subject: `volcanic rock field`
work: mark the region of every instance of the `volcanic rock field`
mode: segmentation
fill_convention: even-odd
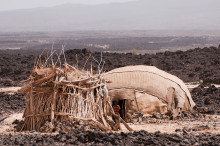
[[[146,65],[155,66],[176,76],[183,80],[185,82],[195,82],[199,84],[199,86],[191,90],[192,97],[196,104],[195,110],[194,114],[189,116],[185,115],[185,119],[193,118],[198,120],[205,115],[212,116],[220,116],[220,89],[213,84],[220,84],[220,45],[219,47],[197,48],[186,51],[166,52],[154,54],[137,55],[130,53],[122,54],[103,52],[102,54],[99,52],[91,52],[87,49],[75,49],[65,51],[65,57],[61,54],[61,62],[57,62],[58,66],[66,60],[69,64],[79,68],[80,69],[90,70],[92,65],[94,71],[97,71],[98,67],[97,62],[94,60],[100,61],[102,56],[103,65],[103,72],[111,70],[115,68],[131,65]],[[177,129],[175,133],[163,133],[159,132],[151,133],[143,130],[130,133],[104,133],[98,130],[85,130],[78,128],[71,132],[65,132],[61,130],[56,133],[48,134],[42,134],[36,131],[24,132],[21,133],[17,132],[0,133],[0,145],[220,145],[220,119],[216,123],[217,133],[207,132],[200,130],[186,129]],[[25,80],[27,80],[33,69],[35,60],[40,53],[40,51],[33,51],[32,55],[21,50],[0,50],[0,87],[3,88],[15,86],[21,86],[25,84]],[[0,92],[0,125],[10,114],[24,111],[26,103],[24,95],[18,93],[14,94],[9,94]],[[46,50],[42,58],[46,58],[46,51],[49,55],[51,50]],[[56,63],[56,55],[53,58]],[[178,122],[184,119],[180,118]]]

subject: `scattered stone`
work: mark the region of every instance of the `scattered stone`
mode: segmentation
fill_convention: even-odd
[[[15,112],[19,112],[23,110],[25,108],[26,102],[24,96],[25,95],[19,94],[10,95],[3,92],[0,92],[0,117],[4,117],[11,113]]]
[[[146,131],[142,131],[130,133],[106,133],[95,131],[83,131],[79,129],[75,129],[75,130],[68,133],[61,131],[57,134],[47,134],[42,135],[39,133],[29,134],[31,135],[23,134],[13,134],[15,135],[7,134],[0,134],[0,145],[101,145],[157,145],[180,145],[178,144],[187,145],[197,145],[195,144],[204,145],[218,145],[220,142],[220,135],[216,134],[195,134],[197,135],[189,134],[165,134],[158,132],[153,133],[149,133]]]
[[[200,113],[205,114],[209,114],[213,115],[216,114],[220,114],[219,110],[217,109],[220,109],[220,88],[216,88],[214,85],[210,85],[202,84],[201,85],[196,88],[195,88],[191,91],[192,97],[194,101],[196,104],[195,110],[196,110]],[[204,88],[207,86],[209,88]]]
[[[183,127],[183,132],[186,131],[187,132],[191,132],[192,129],[189,127]]]
[[[181,132],[183,130],[179,129],[176,129],[175,132]]]
[[[157,119],[161,119],[161,114],[160,113],[156,113],[152,115],[152,117]]]

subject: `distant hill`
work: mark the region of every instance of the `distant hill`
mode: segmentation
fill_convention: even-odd
[[[220,7],[219,9],[220,1],[218,0],[149,0],[138,0],[138,1],[123,3],[118,3],[95,5],[85,5],[67,4],[54,7],[50,7],[29,9],[8,11],[0,11],[0,31],[63,31],[86,30],[201,30],[207,30],[220,29]]]

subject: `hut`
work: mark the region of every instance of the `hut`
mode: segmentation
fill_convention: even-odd
[[[144,114],[149,114],[151,115],[155,113],[169,114],[175,117],[182,111],[191,111],[195,105],[193,101],[190,93],[183,81],[177,77],[159,69],[153,66],[136,65],[138,66],[128,66],[115,69],[105,73],[103,76],[107,83],[108,93],[112,101],[117,101],[121,108],[120,113],[124,119],[128,118],[136,112],[140,112]]]
[[[47,65],[44,63],[38,63],[34,68],[32,73],[27,84],[21,88],[20,92],[26,94],[27,100],[27,104],[23,115],[24,121],[23,126],[21,130],[34,130],[39,131],[44,126],[46,122],[50,122],[53,126],[55,122],[69,121],[72,122],[83,121],[92,127],[98,128],[103,131],[115,131],[120,130],[120,123],[122,122],[131,132],[132,130],[123,119],[118,116],[114,114],[108,94],[105,81],[102,76],[102,74],[93,74],[90,72],[78,69],[66,63],[62,67],[57,67],[53,64]],[[112,116],[117,118],[120,120],[117,122],[112,120]],[[107,108],[111,112],[111,114],[107,116]]]

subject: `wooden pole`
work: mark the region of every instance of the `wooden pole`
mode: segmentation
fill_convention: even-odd
[[[125,126],[129,131],[135,131],[123,120],[120,116],[120,120]],[[107,102],[110,107],[110,110],[111,114],[117,118],[119,117],[119,116],[115,114],[109,102]]]
[[[32,113],[33,117],[31,117],[31,129],[34,130],[35,130],[35,115],[34,107],[34,103],[33,99],[34,101],[33,96],[33,91],[32,87],[33,88],[31,83],[30,96],[30,103],[31,115]]]
[[[57,95],[57,86],[55,83],[54,88],[54,90],[52,103],[51,110],[51,121],[54,125],[55,113],[56,99]]]
[[[134,95],[136,104],[138,111],[139,113],[140,111],[139,106],[138,105],[136,96],[135,91],[134,89]]]

